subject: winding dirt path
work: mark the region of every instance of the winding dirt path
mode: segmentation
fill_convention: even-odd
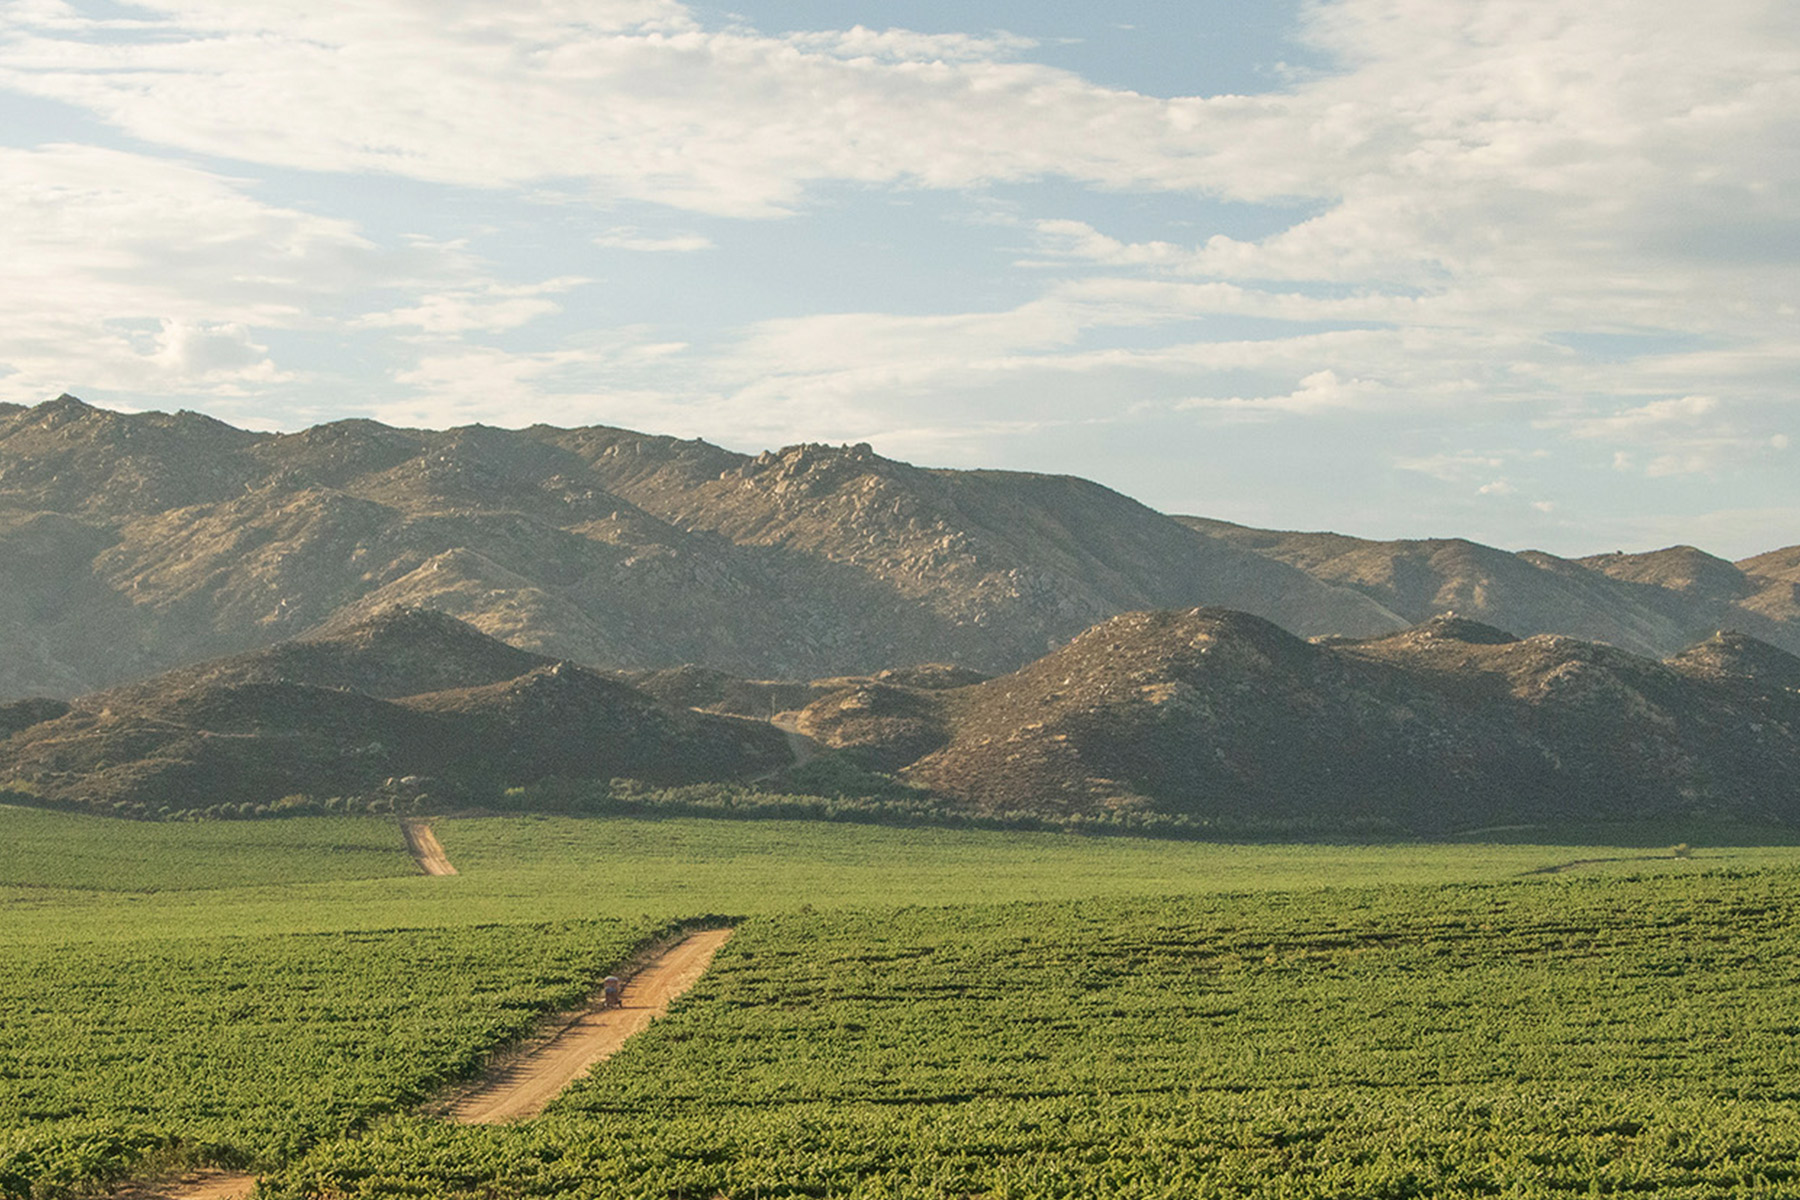
[[[536,1115],[571,1083],[619,1050],[626,1040],[666,1012],[669,1003],[692,987],[705,971],[719,948],[731,934],[731,930],[710,930],[690,935],[652,960],[630,977],[623,992],[623,1007],[614,1010],[592,1009],[563,1016],[565,1022],[504,1066],[478,1088],[454,1100],[444,1112],[451,1121],[468,1124],[505,1122]]]
[[[458,873],[427,822],[407,820],[401,823],[404,838],[408,849],[424,873],[433,876],[450,876]]]

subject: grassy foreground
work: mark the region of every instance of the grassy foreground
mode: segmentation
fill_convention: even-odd
[[[1799,1023],[1789,1002],[1800,972],[1800,850],[1713,849],[1676,859],[1665,851],[1556,846],[1247,846],[787,823],[525,819],[441,822],[437,830],[461,876],[417,877],[392,823],[347,820],[157,827],[0,808],[0,1132],[0,1196],[56,1196],[167,1160],[252,1165],[271,1196],[1272,1195],[1800,1195]],[[671,922],[710,912],[745,918],[709,976],[673,1014],[539,1120],[497,1130],[454,1129],[405,1114],[548,1009],[572,1002],[635,944]]]

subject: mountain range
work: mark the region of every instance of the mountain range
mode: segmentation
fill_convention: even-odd
[[[1368,542],[1333,534],[1281,534],[1159,513],[1101,486],[1075,477],[917,468],[858,446],[799,445],[749,456],[712,445],[603,427],[415,430],[350,419],[284,435],[241,430],[197,413],[118,413],[66,396],[33,407],[0,404],[0,698],[71,697],[185,664],[255,649],[401,606],[424,606],[456,616],[518,648],[583,664],[652,671],[693,663],[747,678],[815,679],[936,660],[991,675],[1012,671],[1109,616],[1134,610],[1221,606],[1257,614],[1300,636],[1385,634],[1450,610],[1525,634],[1554,631],[1662,657],[1717,629],[1741,629],[1773,644],[1800,651],[1800,546],[1732,564],[1689,549],[1572,560],[1456,542]]]

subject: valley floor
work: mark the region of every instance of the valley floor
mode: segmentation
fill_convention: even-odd
[[[152,826],[0,808],[0,1052],[0,1197],[51,1197],[136,1175],[207,1164],[254,1171],[267,1197],[1184,1196],[1800,1195],[1800,1027],[1791,1004],[1800,972],[1800,849],[1493,844],[1362,846],[1227,845],[794,823],[519,818],[437,822],[435,831],[459,875],[422,876],[394,822],[335,820]],[[428,1114],[552,1013],[578,1006],[607,972],[686,923],[732,920],[738,929],[687,997],[538,1117],[502,1126],[459,1126]]]

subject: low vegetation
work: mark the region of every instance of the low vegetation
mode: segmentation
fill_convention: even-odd
[[[438,834],[463,874],[433,880],[414,874],[393,822],[359,820],[145,826],[0,808],[0,913],[0,1196],[42,1200],[170,1162],[249,1165],[272,1196],[1198,1195],[1558,1195],[1627,1190],[1666,1195],[1795,1194],[1793,966],[1800,913],[1800,851],[1725,849],[1696,837],[1689,849],[1502,845],[1236,845],[800,822],[538,817],[438,822]],[[723,912],[740,919],[713,971],[662,1023],[540,1120],[501,1129],[456,1129],[406,1114],[547,1011],[572,1002],[642,939],[678,920]]]
[[[382,1195],[597,1197],[1190,1196],[1232,1194],[1376,1197],[1797,1194],[1800,1110],[1789,1083],[1800,1066],[1792,1007],[1800,879],[1784,874],[1317,892],[1295,895],[792,914],[747,923],[684,1007],[532,1126],[481,1131],[404,1118],[317,1150],[275,1177],[279,1197]]]

